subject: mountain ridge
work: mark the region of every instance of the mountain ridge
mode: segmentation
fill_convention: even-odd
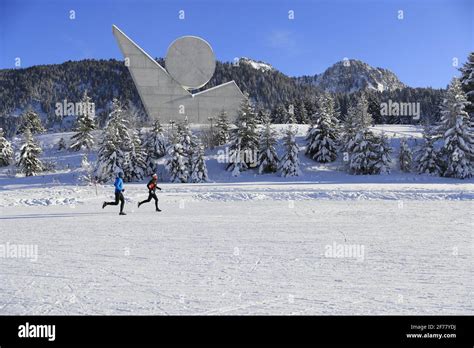
[[[70,129],[71,124],[63,124],[64,118],[55,115],[55,104],[65,100],[75,102],[80,101],[86,88],[96,107],[96,113],[100,122],[105,122],[112,98],[117,98],[125,104],[132,104],[140,115],[145,118],[142,104],[129,72],[122,61],[111,59],[107,60],[86,59],[78,61],[69,61],[59,64],[40,65],[19,69],[0,69],[0,127],[10,130],[9,134],[13,133],[18,125],[18,116],[28,107],[34,108],[47,122],[48,128],[58,124],[63,129]],[[214,75],[203,90],[234,80],[243,92],[248,92],[258,110],[272,110],[282,104],[299,103],[304,100],[312,103],[321,92],[328,91],[347,97],[362,90],[382,94],[397,88],[403,88],[405,99],[417,91],[406,86],[399,81],[395,74],[385,69],[372,67],[365,63],[353,60],[350,74],[345,77],[343,63],[339,62],[328,68],[325,72],[311,76],[293,77],[287,76],[268,63],[243,57],[237,63],[217,61]],[[377,90],[376,83],[384,84],[384,92],[380,92],[381,88]],[[157,58],[159,64],[164,64],[163,59]],[[343,103],[347,105],[347,100]]]
[[[353,93],[362,90],[370,89],[380,91],[392,91],[398,89],[409,87],[401,82],[395,73],[387,69],[378,67],[374,67],[360,60],[352,59],[348,59],[337,62],[328,68],[322,74],[306,75],[294,78],[302,84],[310,84],[321,88],[326,91],[336,93]]]

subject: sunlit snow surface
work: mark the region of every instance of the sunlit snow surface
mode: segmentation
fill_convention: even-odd
[[[32,178],[8,177],[4,171],[0,172],[0,246],[37,245],[37,260],[0,255],[0,314],[354,314],[473,314],[473,251],[474,203],[473,180],[457,180],[401,173],[394,168],[393,174],[386,176],[353,176],[337,170],[339,164],[319,165],[300,154],[304,175],[293,181],[273,175],[260,176],[250,172],[233,179],[215,159],[216,150],[208,154],[209,175],[215,182],[207,184],[181,184],[159,183],[164,190],[158,194],[163,212],[156,214],[151,203],[138,209],[135,202],[147,198],[145,183],[126,184],[126,216],[119,216],[117,207],[100,208],[102,202],[113,198],[112,186],[81,186],[76,183],[80,154],[47,150],[45,157],[55,157],[62,167],[58,172]],[[364,252],[355,256],[331,257],[326,251],[334,245],[353,246]],[[386,126],[389,135],[403,133],[416,134],[415,130],[400,126]],[[41,139],[46,147],[58,139],[58,135],[42,135]],[[301,130],[298,140],[303,147],[305,130]]]

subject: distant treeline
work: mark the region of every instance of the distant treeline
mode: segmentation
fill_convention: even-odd
[[[31,107],[42,116],[43,122],[47,129],[55,128],[68,131],[74,122],[65,122],[64,117],[55,115],[55,105],[64,101],[79,102],[85,89],[94,103],[99,124],[103,125],[110,110],[112,99],[116,98],[125,105],[131,105],[144,122],[148,122],[138,94],[128,71],[122,61],[114,60],[89,60],[69,61],[61,64],[38,66],[22,69],[10,69],[0,70],[0,128],[3,128],[7,136],[13,135],[19,126],[19,115]],[[243,92],[248,92],[257,110],[268,114],[276,122],[284,122],[278,115],[284,107],[287,111],[292,104],[298,112],[304,105],[308,123],[317,98],[322,92],[318,87],[302,83],[298,79],[287,76],[276,70],[259,71],[248,64],[218,63],[214,76],[205,88],[234,80]],[[380,92],[372,90],[365,91],[369,104],[369,111],[376,123],[417,123],[429,118],[431,122],[439,120],[439,105],[446,91],[428,88],[407,88],[392,91]],[[384,117],[380,115],[380,104],[388,99],[399,102],[420,102],[421,120],[416,121],[409,117]],[[336,106],[340,111],[342,119],[346,113],[348,108],[358,97],[360,91],[352,94],[340,93],[334,94]],[[157,59],[163,65],[163,59]]]

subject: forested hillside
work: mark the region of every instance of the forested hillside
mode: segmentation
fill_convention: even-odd
[[[57,116],[54,111],[56,103],[80,101],[85,89],[95,104],[98,123],[103,123],[109,110],[112,99],[116,98],[134,109],[138,117],[146,121],[146,117],[139,97],[130,75],[123,62],[112,59],[108,60],[69,61],[61,64],[37,66],[24,69],[10,69],[0,70],[0,126],[9,135],[15,133],[19,125],[19,116],[30,107],[37,111],[48,129],[70,130],[74,120]],[[240,60],[238,64],[217,62],[215,74],[205,89],[234,79],[243,92],[248,92],[257,109],[266,111],[275,122],[286,122],[285,117],[280,114],[293,105],[299,112],[303,104],[309,117],[299,122],[309,122],[312,111],[322,87],[312,82],[310,78],[296,78],[287,76],[266,64],[245,58]],[[335,69],[331,67],[324,74],[324,90],[334,92],[336,103],[343,117],[348,107],[362,90],[367,94],[375,122],[396,123],[413,123],[412,119],[392,117],[384,120],[380,113],[380,103],[385,100],[421,102],[422,120],[427,116],[438,119],[438,106],[443,94],[443,90],[400,88],[399,81],[390,74],[390,79],[384,79],[385,83],[393,82],[394,86],[381,91],[371,88],[369,84],[362,84],[357,88],[351,87],[350,91],[340,92],[341,88],[328,85],[329,81],[340,81],[326,78]],[[355,79],[358,71],[353,70],[360,66],[361,80],[369,69],[366,64],[355,64],[351,71],[351,79]],[[163,59],[157,60],[164,65]]]

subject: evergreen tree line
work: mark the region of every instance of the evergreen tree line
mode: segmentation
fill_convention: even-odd
[[[95,105],[97,124],[104,127],[112,107],[111,99],[117,99],[130,110],[134,108],[138,116],[139,124],[144,125],[149,121],[132,80],[123,61],[112,60],[84,60],[76,62],[69,61],[58,65],[35,66],[25,69],[12,69],[0,70],[0,124],[7,136],[12,136],[18,132],[22,121],[15,112],[31,109],[39,113],[44,120],[44,127],[68,132],[74,124],[67,115],[56,115],[55,104],[65,101],[75,102],[81,99],[87,89]],[[248,64],[217,63],[215,74],[206,86],[208,88],[233,80],[237,83],[241,90],[249,93],[256,108],[260,121],[264,114],[271,115],[272,123],[289,123],[294,122],[312,124],[310,117],[314,112],[319,96],[325,92],[313,85],[299,83],[298,79],[289,77],[276,70],[262,71],[255,69]],[[369,109],[375,123],[419,123],[408,117],[383,117],[380,113],[380,104],[388,100],[408,102],[420,102],[422,114],[420,119],[433,118],[433,122],[437,122],[440,116],[437,108],[444,96],[445,91],[428,88],[407,88],[391,91],[380,92],[373,90],[365,90],[369,105]],[[334,93],[335,103],[342,121],[345,117],[349,106],[353,104],[361,92],[355,93]],[[289,115],[290,104],[294,108],[293,116]],[[163,59],[158,59],[159,63],[164,64]]]
[[[105,127],[103,131],[99,145],[97,162],[94,169],[95,181],[103,183],[113,180],[119,173],[123,173],[125,181],[139,181],[152,174],[158,172],[158,160],[168,154],[165,166],[171,182],[205,182],[209,180],[204,153],[204,147],[201,142],[192,132],[187,121],[178,124],[176,129],[171,130],[171,133],[167,137],[159,120],[155,121],[151,130],[143,134],[138,130],[130,125],[129,116],[129,110],[125,109],[117,99],[115,99]],[[91,168],[90,163],[86,160],[84,164],[86,168]]]
[[[259,174],[272,173],[279,171],[283,177],[297,176],[301,174],[299,166],[300,164],[298,156],[299,148],[296,142],[296,131],[289,125],[284,138],[284,145],[285,153],[280,159],[276,151],[277,142],[277,136],[276,131],[271,128],[270,120],[267,115],[262,119],[263,125],[260,131],[258,129],[257,114],[250,102],[249,98],[245,98],[241,104],[240,111],[230,135],[230,147],[227,170],[232,172],[232,176],[239,176],[241,172],[246,171],[253,168],[257,169]]]
[[[353,174],[386,174],[390,173],[393,151],[385,134],[377,135],[368,127],[373,124],[373,118],[369,111],[369,104],[365,95],[361,95],[356,104],[350,107],[343,122],[338,121],[338,114],[331,96],[327,94],[319,99],[317,112],[311,117],[314,121],[308,132],[306,154],[315,161],[323,163],[335,161],[339,152],[343,155],[343,160],[346,170]],[[462,87],[462,80],[454,78],[449,86],[446,97],[443,101],[440,110],[440,120],[435,126],[426,124],[424,131],[424,143],[416,149],[414,158],[406,138],[402,138],[398,158],[400,170],[407,172],[414,170],[419,173],[423,173],[464,179],[474,176],[474,132],[472,118],[465,109],[470,104]]]
[[[370,128],[373,123],[373,118],[370,112],[369,102],[365,94],[361,94],[354,104],[349,106],[344,120],[340,121],[340,115],[332,95],[324,92],[318,98],[314,112],[310,118],[312,123],[307,134],[306,155],[317,162],[323,163],[334,162],[341,153],[345,169],[352,174],[388,174],[391,170],[393,151],[385,134],[376,135]],[[427,123],[424,130],[424,142],[414,150],[410,148],[408,139],[402,137],[398,156],[400,170],[406,172],[412,171],[462,179],[472,177],[474,173],[474,140],[472,116],[465,110],[470,104],[462,87],[472,82],[472,68],[469,72],[470,80],[453,78],[440,108],[440,121],[434,126]],[[230,144],[230,156],[227,168],[235,176],[246,170],[257,168],[260,174],[280,170],[283,176],[299,176],[298,146],[294,139],[295,135],[290,126],[284,139],[285,155],[279,161],[276,149],[276,136],[268,121],[268,115],[263,114],[261,122],[264,124],[259,134],[257,125],[259,118],[247,99],[242,105],[234,128],[231,133]]]
[[[156,171],[156,161],[168,152],[170,156],[167,165],[172,182],[199,182],[208,180],[207,171],[204,159],[204,145],[192,133],[187,122],[178,125],[176,131],[166,140],[159,121],[155,122],[153,129],[144,136],[136,129],[138,123],[131,107],[124,108],[119,100],[114,98],[99,145],[99,154],[94,176],[97,181],[108,181],[121,171],[128,181],[141,180],[144,176]],[[303,101],[300,106],[293,106],[286,111],[287,123],[295,123],[307,117],[311,124],[307,136],[306,155],[316,161],[323,163],[335,161],[340,153],[343,157],[343,161],[348,172],[355,174],[381,174],[390,172],[392,150],[385,135],[377,136],[368,128],[374,123],[368,94],[360,93],[351,105],[346,105],[346,115],[341,117],[341,104],[337,105],[334,95],[322,92],[308,108]],[[402,139],[399,156],[400,170],[463,178],[471,177],[473,169],[473,72],[474,58],[472,53],[461,71],[461,78],[452,80],[440,107],[440,120],[434,125],[430,122],[425,122],[424,141],[413,157],[407,139]],[[249,169],[258,167],[259,173],[276,172],[279,168],[284,176],[299,175],[298,147],[293,129],[289,128],[285,138],[285,154],[280,160],[275,149],[276,143],[275,132],[271,129],[270,122],[275,117],[265,112],[255,111],[248,97],[242,103],[235,125],[231,126],[224,112],[218,115],[216,126],[211,132],[210,142],[205,146],[222,145],[230,142],[230,156],[227,168],[235,175]],[[17,159],[17,165],[25,175],[34,175],[42,170],[42,164],[38,157],[41,151],[33,136],[44,131],[40,118],[34,111],[30,110],[21,117],[19,130],[23,133],[24,141]],[[75,128],[76,132],[69,147],[70,151],[89,150],[94,146],[93,130],[97,127],[97,120],[86,112],[77,117]],[[0,165],[4,166],[13,163],[13,148],[2,132],[0,138]],[[81,100],[87,104],[91,99],[85,91]],[[65,140],[61,139],[57,148],[66,148]],[[262,131],[258,131],[258,123],[263,124]]]
[[[340,121],[344,121],[348,114],[349,108],[357,102],[363,94],[367,101],[368,110],[372,117],[373,124],[423,124],[428,123],[433,124],[439,122],[441,116],[439,107],[446,95],[446,90],[441,89],[423,88],[407,88],[381,92],[373,90],[366,90],[353,93],[332,93],[336,109],[338,110],[337,116]],[[271,123],[282,124],[289,124],[293,123],[304,124],[313,124],[312,116],[320,106],[318,104],[325,92],[317,91],[309,97],[295,99],[278,103],[269,110],[260,108],[257,114],[257,120],[261,123],[264,115],[270,115]],[[388,103],[390,99],[393,102],[418,102],[420,106],[420,115],[419,119],[400,115],[383,115],[381,108],[382,103]]]

